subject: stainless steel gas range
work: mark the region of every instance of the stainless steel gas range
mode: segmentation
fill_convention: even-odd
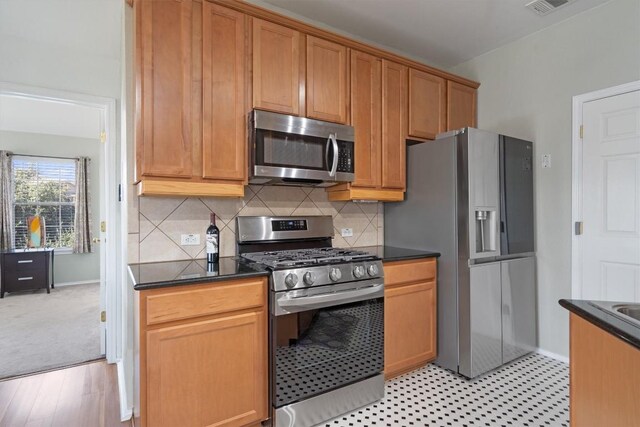
[[[372,254],[355,250],[332,248],[331,241],[334,229],[331,216],[311,216],[307,217],[238,217],[236,223],[238,254],[247,260],[267,265],[271,271],[269,299],[270,319],[270,398],[275,427],[310,427],[381,399],[384,395],[383,359],[384,355],[384,335],[383,270],[381,260]]]

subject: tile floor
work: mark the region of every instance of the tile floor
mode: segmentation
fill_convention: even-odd
[[[386,384],[385,397],[382,401],[326,423],[325,427],[376,426],[406,427],[411,426],[453,426],[457,427],[472,426],[513,426],[522,427],[545,426],[569,426],[569,369],[567,364],[538,354],[531,354],[515,361],[506,366],[470,381],[461,378],[432,364],[418,370],[394,379]]]

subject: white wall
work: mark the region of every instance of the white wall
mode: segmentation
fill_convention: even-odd
[[[535,167],[536,222],[539,332],[539,345],[541,349],[564,356],[568,355],[569,347],[568,313],[558,305],[558,299],[571,297],[571,112],[573,96],[640,79],[640,0],[614,0],[597,8],[587,11],[568,20],[490,52],[453,68],[452,72],[481,82],[478,100],[478,127],[534,141]],[[540,165],[543,153],[552,155],[552,168],[543,170]]]
[[[9,131],[0,131],[0,149],[22,154],[70,157],[86,156],[91,159],[89,174],[90,178],[92,229],[93,236],[99,237],[100,207],[100,166],[101,158],[100,153],[102,148],[98,139],[93,139]],[[75,282],[93,281],[98,282],[100,278],[100,261],[99,250],[88,254],[56,254],[54,264],[55,284],[61,284]]]

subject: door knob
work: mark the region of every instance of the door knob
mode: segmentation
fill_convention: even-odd
[[[95,244],[99,244],[101,239],[96,237],[95,236],[92,240],[93,243]]]

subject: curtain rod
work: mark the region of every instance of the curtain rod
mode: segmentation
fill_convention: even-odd
[[[69,157],[53,156],[37,155],[27,154],[11,153],[7,153],[7,156],[20,156],[25,157],[46,158],[54,159],[75,160],[80,160],[80,158],[76,157]],[[92,160],[89,158],[87,158],[88,161]]]

